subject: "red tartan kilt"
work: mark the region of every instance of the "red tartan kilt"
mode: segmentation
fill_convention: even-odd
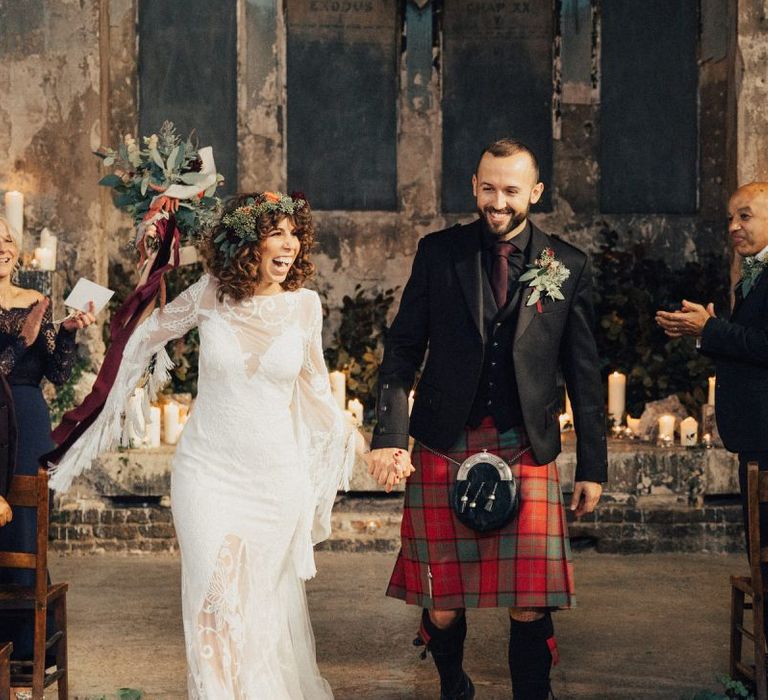
[[[401,531],[402,545],[386,594],[422,607],[442,609],[489,607],[569,608],[575,604],[571,555],[556,463],[536,465],[530,452],[511,468],[520,482],[521,504],[518,516],[503,529],[489,533],[479,533],[463,525],[455,516],[449,504],[449,492],[459,466],[433,454],[418,443],[414,450],[415,473],[408,479]],[[476,429],[467,429],[458,443],[445,454],[459,462],[484,448],[504,458],[511,458],[528,443],[525,434],[515,429],[499,434],[491,419],[487,419]]]

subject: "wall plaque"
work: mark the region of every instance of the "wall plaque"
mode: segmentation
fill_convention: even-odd
[[[443,211],[466,212],[476,209],[471,189],[471,180],[481,149],[500,137],[515,137],[530,146],[539,160],[542,180],[545,184],[545,195],[540,206],[549,209],[552,165],[552,56],[554,17],[552,4],[548,2],[509,0],[443,0],[443,170],[442,193]]]
[[[213,4],[208,0],[185,0],[181,2],[158,2],[150,0],[140,0],[138,17],[139,53],[138,65],[139,81],[139,133],[145,135],[157,131],[165,120],[173,121],[180,136],[185,139],[191,130],[195,129],[200,146],[213,146],[217,170],[224,175],[225,181],[218,193],[233,193],[237,191],[237,129],[236,96],[237,47],[236,40],[236,0],[221,0]]]
[[[397,206],[396,136],[398,81],[398,3],[387,0],[289,0],[286,4],[287,37],[287,147],[289,188],[305,192],[314,208],[349,210],[395,210]]]

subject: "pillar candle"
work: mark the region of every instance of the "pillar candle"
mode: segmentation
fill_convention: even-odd
[[[4,196],[5,212],[6,218],[13,229],[23,238],[23,220],[24,198],[23,193],[16,191],[7,191]]]
[[[339,371],[334,371],[329,373],[329,376],[331,391],[339,406],[343,410],[345,409],[346,401],[346,379],[344,373]]]
[[[357,399],[350,399],[347,404],[347,409],[352,415],[357,426],[361,426],[363,422],[363,406],[361,402]]]
[[[43,228],[40,237],[40,247],[51,251],[52,257],[52,265],[50,269],[53,270],[56,268],[57,251],[57,236],[53,235],[48,228]]]
[[[658,435],[659,439],[670,440],[671,442],[674,438],[675,416],[668,414],[661,415],[658,420]]]
[[[37,268],[41,270],[55,270],[54,256],[53,252],[46,248],[39,247],[35,249],[34,258],[37,262]]]
[[[163,406],[163,439],[166,444],[176,444],[179,432],[179,405],[174,401],[170,401]]]
[[[634,418],[628,415],[626,418],[627,425],[633,434],[638,437],[640,436],[640,428],[641,418]]]
[[[622,373],[615,371],[608,378],[608,410],[609,416],[613,419],[614,425],[621,425],[625,408],[626,388],[626,375]]]
[[[693,417],[688,417],[680,422],[680,444],[685,447],[694,446],[697,444],[698,423]]]
[[[150,411],[149,420],[147,424],[146,439],[147,446],[151,448],[156,448],[160,447],[161,441],[161,409],[157,406],[151,406]]]
[[[707,404],[714,406],[715,404],[715,393],[716,377],[712,376],[708,378],[708,399]]]
[[[408,415],[410,416],[412,411],[415,400],[415,394],[413,390],[409,392],[408,403]]]

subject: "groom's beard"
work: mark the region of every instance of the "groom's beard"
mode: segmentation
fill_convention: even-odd
[[[484,225],[489,232],[495,236],[502,238],[509,233],[526,220],[529,212],[529,206],[522,213],[509,207],[499,210],[492,206],[488,205],[482,209],[478,209],[478,213],[483,221]],[[511,216],[508,223],[499,225],[491,223],[490,218],[490,213],[503,213]]]

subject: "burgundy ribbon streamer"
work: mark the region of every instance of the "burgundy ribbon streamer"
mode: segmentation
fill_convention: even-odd
[[[172,214],[168,219],[161,219],[155,224],[160,245],[146,281],[135,289],[113,316],[110,326],[111,341],[91,392],[80,405],[67,412],[52,435],[57,447],[40,458],[41,465],[46,468],[49,463],[57,464],[72,445],[98,417],[113,385],[121,363],[125,347],[133,332],[164,287],[164,273],[179,266],[180,233],[176,224],[175,218]]]

